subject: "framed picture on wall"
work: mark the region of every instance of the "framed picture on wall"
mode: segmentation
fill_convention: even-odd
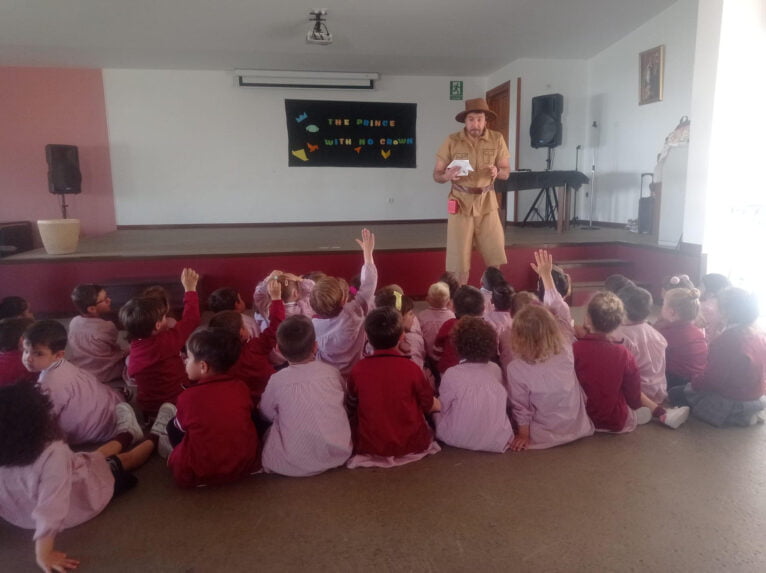
[[[639,54],[639,105],[647,104],[662,101],[663,97],[664,69],[665,46],[661,45],[645,51]]]

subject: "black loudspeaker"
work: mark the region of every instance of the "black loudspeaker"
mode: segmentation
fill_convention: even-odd
[[[559,146],[562,141],[562,126],[561,117],[563,110],[563,96],[560,94],[549,94],[532,98],[532,118],[530,128],[531,147],[535,148],[546,147],[551,148]]]
[[[49,192],[56,194],[79,194],[81,191],[81,184],[82,178],[79,166],[78,148],[72,145],[48,144],[45,148],[48,167],[48,174]]]

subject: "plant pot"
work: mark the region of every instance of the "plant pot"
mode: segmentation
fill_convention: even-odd
[[[79,219],[54,219],[52,220],[38,220],[37,223],[41,238],[46,252],[53,255],[74,253],[77,249],[80,231],[80,223]]]

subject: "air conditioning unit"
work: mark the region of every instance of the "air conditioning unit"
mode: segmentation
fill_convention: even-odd
[[[242,87],[266,87],[344,89],[374,89],[374,82],[379,79],[379,73],[298,71],[260,70],[251,70],[239,69],[234,72],[238,80],[238,85]]]

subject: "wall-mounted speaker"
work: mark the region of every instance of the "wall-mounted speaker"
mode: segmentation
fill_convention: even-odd
[[[82,178],[79,166],[78,148],[72,145],[48,144],[45,148],[48,167],[48,174],[49,192],[56,194],[77,194],[81,192],[81,184]]]
[[[561,116],[563,112],[563,96],[560,94],[549,94],[532,98],[532,118],[530,128],[531,147],[535,148],[546,147],[550,148],[559,146],[562,141],[562,127]]]

